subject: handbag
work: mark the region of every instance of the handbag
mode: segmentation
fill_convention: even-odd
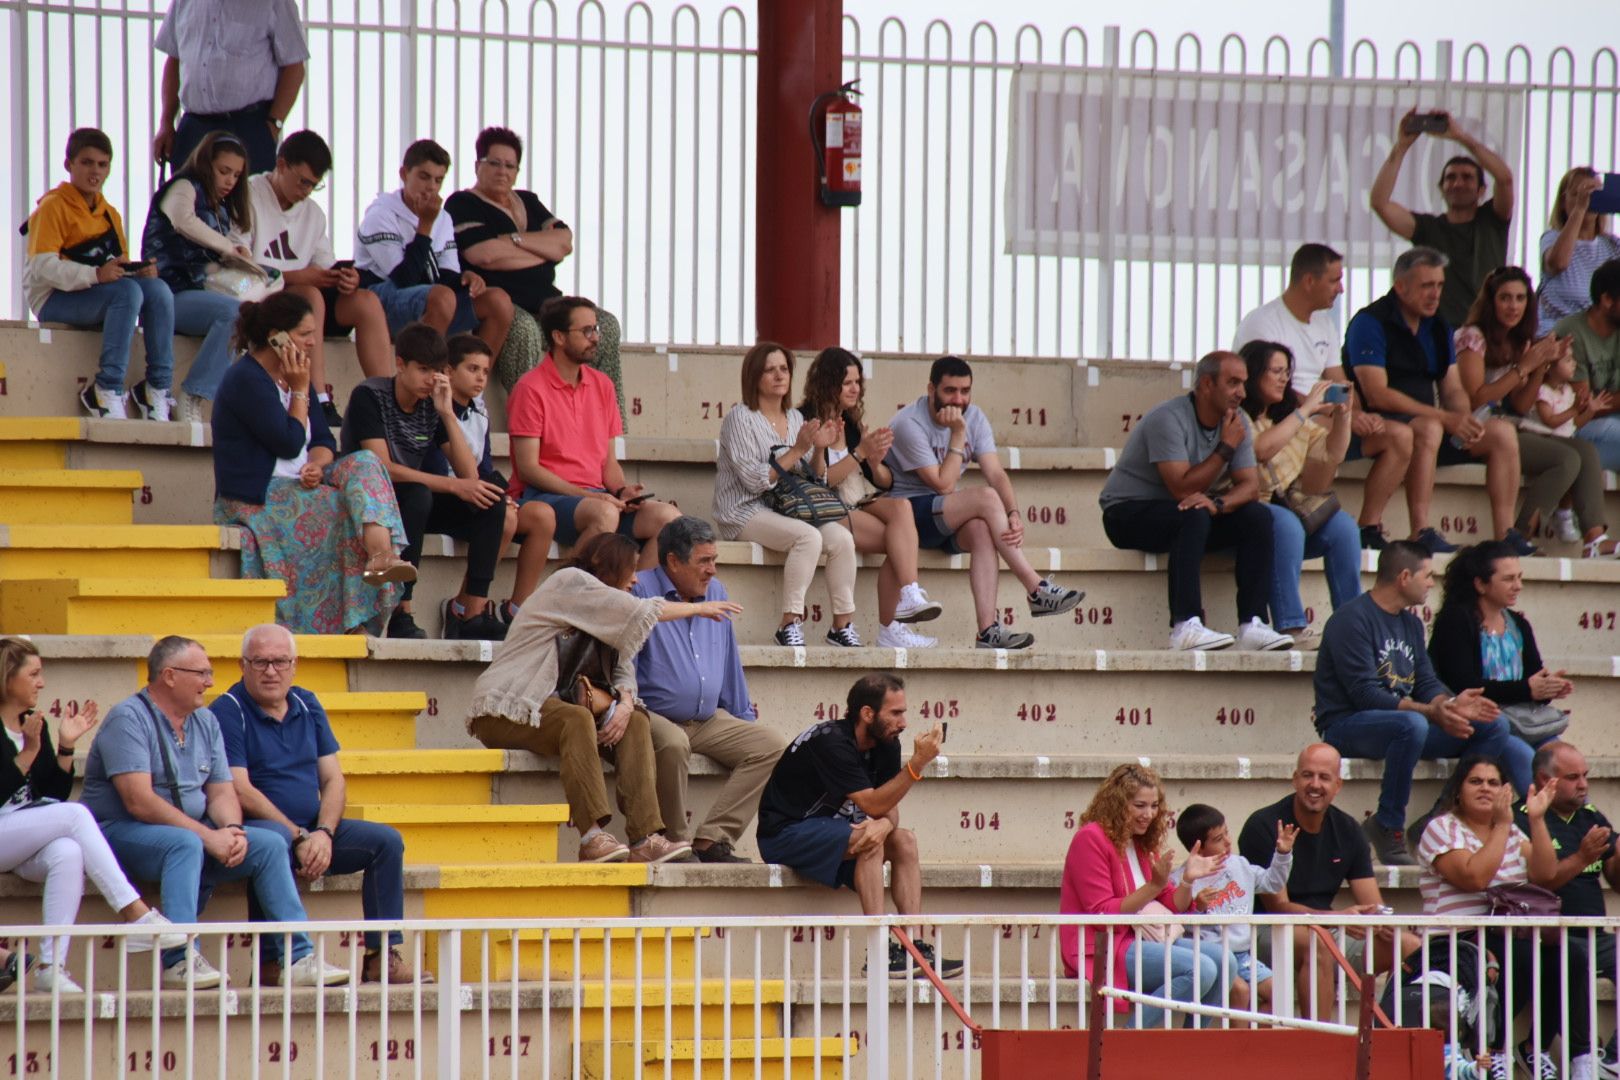
[[[1269,463],[1265,467],[1273,487],[1272,502],[1286,507],[1300,519],[1307,536],[1312,535],[1326,524],[1342,508],[1337,493],[1331,490],[1323,493],[1307,493],[1302,490],[1297,479],[1286,487],[1280,484],[1276,472]]]
[[[234,257],[229,263],[208,263],[204,284],[206,291],[231,297],[241,302],[258,302],[284,288],[285,281],[279,270],[259,266]]]
[[[1137,914],[1144,915],[1155,915],[1162,914],[1168,917],[1166,922],[1159,924],[1139,925],[1135,927],[1137,934],[1146,940],[1167,944],[1173,943],[1182,937],[1185,931],[1185,925],[1168,920],[1176,915],[1170,908],[1155,899],[1147,903]]]
[[[1562,734],[1570,723],[1570,714],[1548,702],[1528,702],[1503,706],[1500,710],[1514,734],[1533,745]]]
[[[857,467],[837,485],[836,491],[840,499],[848,509],[858,509],[877,499],[883,493],[865,474],[864,468]]]
[[[558,698],[568,704],[583,707],[590,711],[599,727],[609,718],[618,698],[612,689],[613,671],[617,664],[617,652],[581,630],[568,628],[558,636],[558,683],[555,691]]]
[[[1551,917],[1561,914],[1562,900],[1557,894],[1545,888],[1527,881],[1488,887],[1485,894],[1493,917],[1528,918],[1535,917]],[[1514,935],[1520,937],[1530,936],[1528,927],[1513,930]]]
[[[786,469],[777,461],[776,452],[788,447],[773,447],[769,460],[771,467],[778,477],[776,484],[764,494],[763,502],[767,507],[780,515],[818,527],[842,521],[848,517],[849,509],[837,492],[823,481],[813,476],[802,462],[792,469]]]

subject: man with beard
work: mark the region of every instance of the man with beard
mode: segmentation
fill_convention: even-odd
[[[903,915],[921,915],[921,875],[915,833],[899,827],[898,804],[922,777],[922,770],[938,756],[945,732],[938,724],[916,738],[910,759],[902,767],[899,735],[906,729],[904,681],[890,673],[865,674],[850,687],[844,718],[820,723],[801,733],[782,754],[759,800],[757,837],[760,853],[767,862],[783,864],[829,887],[855,890],[865,915],[885,915],[883,864],[892,862],[891,890],[897,911]],[[919,940],[913,943],[943,977],[960,972],[960,960],[935,960],[932,948]],[[904,977],[910,961],[899,942],[890,942],[890,975]]]
[[[1342,786],[1340,753],[1331,746],[1321,742],[1309,745],[1297,756],[1292,795],[1258,810],[1247,819],[1239,838],[1239,852],[1256,865],[1270,863],[1281,824],[1297,827],[1292,869],[1281,892],[1257,894],[1264,910],[1276,914],[1307,914],[1318,911],[1332,911],[1339,889],[1348,883],[1353,901],[1342,912],[1373,915],[1385,909],[1373,869],[1369,841],[1354,817],[1332,805]],[[1321,950],[1310,947],[1315,936],[1306,926],[1294,927],[1297,996],[1301,1015],[1330,1014],[1335,990],[1336,966]],[[1366,971],[1366,934],[1345,933],[1344,952],[1357,971]],[[1375,933],[1374,971],[1389,971],[1393,949],[1389,930]],[[1403,958],[1419,947],[1418,938],[1402,932],[1401,951]]]

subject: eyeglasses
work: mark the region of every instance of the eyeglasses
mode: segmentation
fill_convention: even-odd
[[[212,679],[214,673],[211,668],[193,668],[173,666],[171,670],[192,674],[204,679]]]
[[[577,333],[589,339],[596,339],[600,337],[600,329],[597,325],[581,328],[571,328],[568,333]]]
[[[509,172],[516,172],[520,167],[518,162],[514,161],[507,161],[483,158],[485,159],[478,159],[478,163],[499,170]]]
[[[325,190],[325,183],[319,180],[313,180],[294,174],[294,179],[300,191],[307,193],[317,193]]]
[[[263,673],[271,669],[278,671],[286,671],[294,665],[295,660],[291,658],[254,658],[246,661],[255,671]]]

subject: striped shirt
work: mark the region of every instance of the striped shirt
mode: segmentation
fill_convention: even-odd
[[[1423,834],[1416,854],[1421,867],[1420,886],[1424,914],[1463,917],[1490,915],[1490,903],[1484,891],[1474,892],[1460,889],[1445,880],[1434,868],[1435,859],[1451,851],[1477,852],[1484,847],[1484,841],[1451,812],[1431,819]],[[1525,850],[1531,841],[1515,826],[1501,863],[1490,882],[1491,887],[1528,882],[1528,868]]]
[[[1262,463],[1259,472],[1262,498],[1286,489],[1300,477],[1306,464],[1313,460],[1330,460],[1326,444],[1328,432],[1313,420],[1307,419],[1293,437],[1266,462]],[[1263,414],[1253,421],[1253,430],[1256,437],[1276,424],[1267,416]]]
[[[776,449],[789,447],[795,442],[804,421],[797,409],[787,409],[787,434],[785,438],[759,412],[739,403],[726,414],[722,423],[717,454],[717,465],[713,504],[713,514],[723,539],[734,539],[745,524],[764,507],[761,497],[774,486],[777,478],[769,463]]]
[[[1591,304],[1589,287],[1591,278],[1596,269],[1605,262],[1620,256],[1620,237],[1601,233],[1590,240],[1576,240],[1566,269],[1557,273],[1544,272],[1538,293],[1540,322],[1543,330],[1564,317],[1586,310]],[[1557,241],[1560,230],[1549,229],[1544,232],[1540,240],[1540,250],[1543,260]]]

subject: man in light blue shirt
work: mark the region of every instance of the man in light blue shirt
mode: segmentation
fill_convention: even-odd
[[[759,797],[787,742],[781,735],[758,724],[731,621],[694,618],[657,623],[635,660],[638,690],[650,713],[660,807],[670,840],[686,839],[686,799],[689,752],[696,750],[732,771],[730,776],[691,840],[698,861],[713,863],[749,861],[733,853],[733,845],[756,811]],[[727,590],[716,577],[717,549],[715,530],[706,521],[685,515],[664,526],[657,537],[659,566],[638,573],[632,592],[638,597],[691,602],[728,599]]]

